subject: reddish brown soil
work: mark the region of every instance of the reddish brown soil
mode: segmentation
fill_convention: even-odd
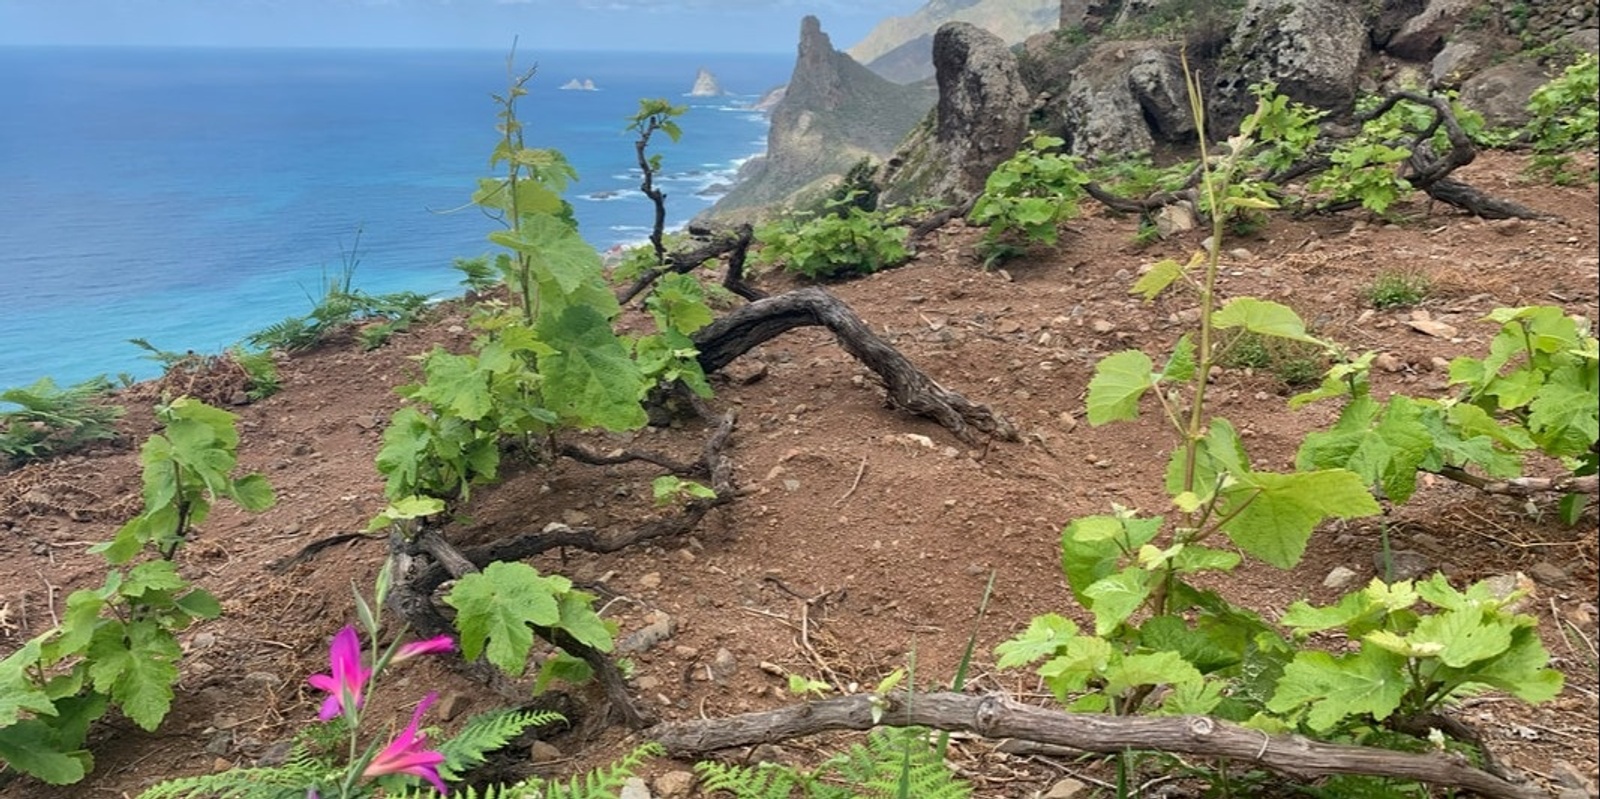
[[[637,699],[665,719],[714,717],[793,701],[763,663],[845,688],[871,685],[914,655],[918,684],[949,683],[992,571],[996,588],[981,627],[973,688],[1039,696],[1028,673],[994,671],[992,648],[1042,611],[1076,614],[1059,569],[1059,531],[1066,520],[1121,504],[1159,513],[1165,501],[1158,478],[1174,440],[1154,419],[1093,428],[1080,420],[1095,359],[1127,347],[1163,352],[1184,328],[1182,297],[1141,304],[1126,293],[1141,266],[1168,256],[1184,260],[1203,235],[1138,247],[1132,219],[1095,215],[1070,224],[1059,246],[984,272],[971,253],[976,232],[956,223],[934,234],[909,266],[830,288],[942,385],[1004,412],[1023,432],[1023,441],[966,446],[933,423],[886,408],[877,383],[820,329],[793,331],[739,361],[741,372],[766,371],[751,384],[720,383],[714,407],[740,409],[731,449],[743,498],[714,514],[690,537],[604,557],[572,553],[535,562],[602,593],[605,614],[631,633],[655,610],[674,619],[675,636],[635,658]],[[187,648],[174,712],[153,735],[114,715],[92,733],[97,769],[83,784],[55,790],[24,778],[0,783],[3,797],[131,797],[160,778],[249,763],[312,719],[317,700],[303,678],[324,668],[329,635],[353,618],[350,585],[369,587],[384,553],[382,540],[361,540],[324,551],[280,574],[267,567],[324,537],[359,530],[385,503],[373,460],[387,415],[400,405],[391,388],[415,377],[414,355],[435,346],[464,349],[472,336],[458,307],[445,305],[438,319],[371,353],[336,344],[283,362],[284,392],[238,411],[243,466],[266,474],[280,497],[276,508],[254,516],[221,507],[183,552],[183,572],[224,599],[225,616],[183,632]],[[1475,186],[1560,216],[1564,222],[1486,222],[1420,203],[1398,209],[1406,221],[1388,225],[1354,213],[1300,222],[1278,219],[1260,234],[1228,243],[1249,250],[1228,261],[1222,291],[1290,303],[1326,337],[1395,356],[1375,377],[1376,393],[1445,394],[1445,377],[1434,360],[1482,352],[1495,327],[1478,320],[1494,306],[1548,303],[1597,319],[1597,189],[1526,184],[1518,159],[1490,153],[1463,174]],[[1363,519],[1318,532],[1302,565],[1287,573],[1251,561],[1216,587],[1269,617],[1297,598],[1331,599],[1323,578],[1338,565],[1370,578],[1386,521],[1392,547],[1416,551],[1459,582],[1520,571],[1533,577],[1542,635],[1567,683],[1559,699],[1535,708],[1494,696],[1470,700],[1460,712],[1512,766],[1552,786],[1567,767],[1592,782],[1596,775],[1596,521],[1592,507],[1577,528],[1559,524],[1551,501],[1507,500],[1434,479],[1386,519]],[[128,391],[125,445],[0,475],[0,655],[54,625],[68,592],[101,580],[103,561],[85,552],[138,509],[137,442],[151,431],[152,387]],[[449,536],[464,545],[550,524],[632,525],[661,513],[650,504],[651,467],[598,468],[563,462],[550,469],[523,469],[481,492]],[[1285,385],[1271,373],[1232,369],[1214,380],[1215,411],[1238,424],[1257,464],[1287,466],[1301,435],[1333,418],[1332,404],[1288,411]],[[1105,777],[1097,764],[1005,756],[974,740],[956,749],[980,796],[1027,797],[1066,774]],[[1431,278],[1435,290],[1421,309],[1460,330],[1456,340],[1426,336],[1405,324],[1412,311],[1368,312],[1363,293],[1381,270],[1410,270]],[[458,718],[505,703],[498,695],[434,663],[407,664],[387,700],[400,706],[426,687],[459,697]],[[557,775],[616,756],[633,742],[617,729],[554,741],[571,757],[539,769]],[[589,444],[629,443],[693,458],[706,431],[693,425]],[[782,756],[807,761],[840,740],[792,742]],[[722,647],[734,656],[733,675],[709,680],[708,666]],[[768,275],[763,287],[780,291],[788,281]]]

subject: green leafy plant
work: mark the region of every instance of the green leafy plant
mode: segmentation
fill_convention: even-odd
[[[814,279],[826,279],[868,274],[903,263],[910,256],[905,244],[910,231],[902,225],[895,224],[885,212],[863,210],[848,198],[824,213],[810,218],[796,217],[774,221],[757,228],[756,239],[761,245],[756,262],[765,265],[783,263],[785,270]]]
[[[1066,142],[1058,137],[1035,135],[1028,138],[1016,154],[995,168],[987,178],[984,191],[974,205],[969,217],[970,221],[988,228],[979,252],[989,267],[1030,245],[1055,245],[1060,223],[1077,215],[1079,202],[1085,194],[1083,187],[1090,179],[1077,158],[1056,152]]]
[[[1155,265],[1131,289],[1149,300],[1177,285],[1194,295],[1200,310],[1198,328],[1180,338],[1160,366],[1143,351],[1119,352],[1101,360],[1088,387],[1087,416],[1093,426],[1137,417],[1142,400],[1150,397],[1177,437],[1164,482],[1174,518],[1113,506],[1112,513],[1073,519],[1062,532],[1062,566],[1073,596],[1092,616],[1090,629],[1056,613],[1035,617],[1023,633],[995,648],[999,668],[1036,664],[1041,681],[1070,709],[1081,712],[1207,714],[1273,731],[1299,722],[1303,706],[1321,709],[1313,733],[1349,732],[1364,713],[1368,722],[1383,721],[1396,709],[1327,700],[1363,690],[1357,683],[1411,686],[1409,711],[1421,714],[1474,685],[1493,685],[1500,668],[1541,682],[1519,695],[1536,700],[1547,696],[1550,680],[1531,624],[1501,614],[1480,586],[1458,595],[1439,577],[1428,584],[1427,599],[1447,612],[1425,622],[1412,615],[1385,619],[1387,635],[1372,642],[1375,654],[1413,645],[1404,658],[1374,654],[1346,663],[1330,655],[1301,650],[1260,616],[1197,584],[1196,576],[1229,572],[1247,555],[1284,570],[1298,563],[1314,530],[1325,520],[1373,515],[1382,510],[1367,488],[1377,486],[1398,502],[1408,496],[1432,446],[1427,430],[1398,439],[1391,437],[1417,403],[1405,399],[1392,406],[1395,418],[1375,419],[1370,399],[1352,403],[1334,431],[1309,435],[1293,472],[1273,472],[1253,466],[1240,434],[1228,420],[1208,413],[1208,375],[1243,341],[1271,341],[1332,352],[1288,306],[1249,297],[1219,298],[1215,287],[1229,206],[1255,207],[1259,199],[1229,192],[1228,185],[1241,170],[1250,170],[1251,138],[1276,106],[1263,100],[1219,158],[1210,159],[1202,132],[1202,189],[1213,212],[1210,246],[1184,264],[1169,260]],[[1475,647],[1451,659],[1448,672],[1414,659],[1443,654],[1424,650],[1445,626],[1479,636],[1478,625],[1504,637],[1504,645]],[[1319,392],[1360,386],[1371,354],[1332,369]],[[1298,606],[1284,622],[1301,631],[1326,618]],[[1367,610],[1370,596],[1357,592],[1337,607]],[[1194,119],[1205,130],[1197,86],[1190,85]],[[1126,786],[1130,759],[1118,760],[1119,785]],[[1353,615],[1334,619],[1321,630],[1352,622]],[[1562,345],[1582,346],[1568,336]],[[1351,631],[1363,636],[1377,627]]]
[[[1291,606],[1281,621],[1300,638],[1332,629],[1361,644],[1356,651],[1339,655],[1302,649],[1286,667],[1267,708],[1323,737],[1337,730],[1358,739],[1377,728],[1425,718],[1451,701],[1495,688],[1529,702],[1547,701],[1561,691],[1563,675],[1547,666],[1550,657],[1537,637],[1537,619],[1514,611],[1524,597],[1518,592],[1496,597],[1485,582],[1458,593],[1441,574],[1427,580],[1390,583],[1375,580],[1363,590],[1345,595],[1335,606],[1319,608],[1302,601]],[[1431,605],[1437,612],[1423,614],[1417,608]]]
[[[155,730],[170,711],[182,650],[175,634],[197,620],[214,618],[222,612],[218,600],[180,575],[173,560],[179,546],[206,517],[216,496],[225,496],[247,510],[260,511],[273,504],[272,490],[258,474],[234,479],[237,440],[233,415],[184,397],[156,411],[165,431],[148,439],[140,453],[144,469],[144,511],[120,529],[114,540],[91,547],[114,566],[101,586],[70,593],[61,623],[0,661],[0,758],[13,768],[55,785],[79,782],[93,766],[93,756],[83,748],[90,724],[114,706],[143,729]],[[160,558],[126,566],[145,549],[153,550]]]
[[[493,562],[482,571],[462,577],[444,600],[458,612],[454,623],[460,633],[463,655],[470,660],[483,653],[489,662],[514,677],[523,673],[532,648],[534,629],[557,630],[576,641],[605,653],[614,649],[612,628],[593,611],[593,595],[573,588],[570,581],[558,575],[541,575],[531,566],[518,562]],[[558,659],[549,659],[541,668],[541,681],[571,675],[572,663]]]
[[[1382,310],[1416,306],[1427,298],[1432,288],[1431,282],[1425,274],[1409,270],[1381,270],[1363,293],[1368,302],[1375,308]]]
[[[916,728],[874,729],[863,742],[807,771],[784,764],[767,762],[751,767],[703,761],[694,764],[705,791],[726,791],[736,799],[790,799],[796,795],[810,799],[890,799],[896,797],[916,797],[920,799],[962,799],[971,795],[971,785],[951,774],[928,741],[928,731]]]
[[[117,438],[115,423],[125,412],[124,408],[102,401],[112,386],[104,377],[97,377],[63,389],[47,376],[26,387],[9,389],[0,393],[0,402],[19,406],[12,410],[0,411],[0,455],[8,466],[49,458],[81,449],[97,441],[111,441]]]
[[[1535,90],[1527,106],[1531,117],[1524,130],[1535,151],[1535,155],[1531,169],[1534,174],[1562,183],[1575,182],[1577,176],[1571,173],[1571,152],[1588,149],[1593,150],[1600,137],[1600,103],[1597,99],[1600,85],[1600,61],[1594,54],[1585,54],[1563,71],[1561,75]],[[1592,183],[1600,176],[1592,171],[1586,178]]]

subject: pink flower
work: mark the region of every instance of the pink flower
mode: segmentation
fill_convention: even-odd
[[[320,720],[326,721],[362,705],[364,687],[371,674],[362,664],[360,643],[356,628],[347,625],[333,637],[330,648],[330,674],[316,674],[308,677],[309,684],[318,689],[329,693],[317,715]]]
[[[449,635],[441,635],[436,637],[424,640],[411,642],[400,646],[390,663],[397,663],[419,655],[443,653],[455,651],[455,642]]]
[[[370,778],[387,774],[408,774],[426,779],[442,794],[449,791],[439,775],[438,766],[446,760],[440,752],[422,749],[426,743],[426,736],[418,730],[421,717],[437,698],[437,693],[429,692],[418,705],[410,722],[392,742],[375,756],[365,769],[362,776]]]

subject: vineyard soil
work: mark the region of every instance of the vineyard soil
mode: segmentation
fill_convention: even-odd
[[[995,672],[991,648],[1046,610],[1075,614],[1059,568],[1059,529],[1073,516],[1106,512],[1113,503],[1162,513],[1161,474],[1174,440],[1154,417],[1092,429],[1083,418],[1085,388],[1097,358],[1127,347],[1160,353],[1192,322],[1187,299],[1173,293],[1147,305],[1126,293],[1142,266],[1170,256],[1185,261],[1205,233],[1139,246],[1134,219],[1095,211],[1065,227],[1060,245],[984,272],[972,249],[979,232],[955,222],[929,236],[910,265],[828,288],[939,383],[1008,416],[1023,440],[965,445],[936,424],[889,409],[872,377],[819,328],[791,332],[735,362],[711,406],[740,414],[730,450],[742,496],[686,538],[613,554],[557,553],[534,562],[595,592],[624,637],[667,617],[672,635],[633,655],[632,689],[641,707],[663,719],[710,717],[792,703],[782,672],[862,691],[914,657],[917,686],[948,685],[975,624],[979,643],[970,688],[1046,702],[1030,674]],[[326,669],[327,639],[354,617],[351,584],[368,591],[386,548],[382,538],[354,539],[282,566],[310,543],[359,530],[386,502],[373,459],[398,386],[416,377],[415,355],[436,346],[462,350],[472,339],[460,305],[446,304],[435,319],[368,353],[345,341],[282,362],[283,393],[239,408],[242,464],[266,475],[279,494],[277,507],[253,517],[221,506],[182,551],[183,573],[224,600],[224,617],[188,629],[175,710],[155,734],[114,715],[91,734],[97,767],[85,783],[60,789],[0,775],[0,797],[132,797],[157,780],[271,757],[316,713],[306,675]],[[1374,393],[1447,394],[1444,360],[1482,352],[1497,328],[1479,320],[1494,307],[1549,303],[1597,319],[1600,229],[1595,186],[1557,187],[1526,182],[1521,158],[1487,153],[1458,176],[1484,190],[1558,216],[1561,221],[1485,221],[1417,201],[1397,207],[1393,224],[1356,212],[1299,220],[1277,215],[1265,230],[1229,241],[1221,291],[1289,303],[1323,336],[1381,353]],[[1553,789],[1596,784],[1597,531],[1592,505],[1575,528],[1560,524],[1553,497],[1501,498],[1429,477],[1413,499],[1388,515],[1320,529],[1300,566],[1289,573],[1251,562],[1215,586],[1234,600],[1271,616],[1296,599],[1330,600],[1329,573],[1348,569],[1353,589],[1379,572],[1387,545],[1394,568],[1440,568],[1458,582],[1521,573],[1536,591],[1529,607],[1567,687],[1555,701],[1534,708],[1491,694],[1456,710],[1510,766]],[[0,475],[0,655],[55,624],[68,592],[100,581],[104,563],[86,550],[138,510],[138,443],[152,431],[152,385],[123,392],[125,439],[117,446]],[[652,466],[593,467],[562,460],[550,468],[514,467],[501,484],[480,490],[446,535],[465,546],[550,524],[632,526],[666,512],[651,504]],[[1332,422],[1334,405],[1288,410],[1284,368],[1229,367],[1214,377],[1215,412],[1239,426],[1256,464],[1287,467],[1302,434]],[[1029,797],[1065,776],[1105,780],[1109,772],[1093,762],[1004,754],[981,740],[960,740],[951,755],[982,797]],[[447,726],[508,700],[436,662],[406,663],[374,707],[401,720],[422,690],[440,690]],[[581,720],[576,730],[550,740],[564,754],[534,770],[559,775],[608,761],[639,740]],[[624,437],[579,437],[592,450],[631,446],[695,457],[706,429],[693,423]],[[1385,271],[1425,276],[1432,290],[1418,308],[1374,310],[1364,295]],[[841,743],[827,738],[728,754],[812,762]],[[797,284],[781,275],[759,275],[755,284],[772,293]],[[981,624],[975,616],[991,573],[995,590]],[[1556,476],[1559,464],[1533,463],[1533,473]],[[1198,795],[1177,781],[1168,796]],[[687,767],[658,760],[656,772]]]

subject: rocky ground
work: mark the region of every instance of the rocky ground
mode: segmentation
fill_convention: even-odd
[[[634,696],[662,719],[714,717],[793,702],[778,671],[825,681],[843,691],[870,686],[914,656],[919,685],[947,682],[976,623],[979,646],[971,688],[1046,702],[1029,673],[995,671],[991,649],[1043,611],[1077,615],[1059,569],[1059,532],[1065,521],[1119,504],[1156,511],[1166,502],[1158,480],[1173,439],[1152,420],[1093,428],[1083,421],[1085,388],[1098,357],[1129,347],[1163,351],[1187,325],[1186,302],[1169,297],[1144,305],[1126,294],[1142,265],[1170,256],[1184,261],[1202,234],[1139,246],[1133,219],[1093,214],[1070,224],[1059,246],[984,272],[971,252],[977,232],[955,223],[935,233],[908,266],[829,288],[941,384],[1007,414],[1023,433],[1021,442],[965,445],[936,424],[886,408],[876,382],[822,330],[795,330],[740,360],[712,404],[741,413],[730,450],[743,496],[682,539],[606,556],[567,553],[534,562],[595,590],[625,636],[654,625],[671,635],[634,655]],[[464,349],[472,338],[459,306],[445,305],[437,319],[370,353],[340,344],[286,360],[282,393],[238,411],[243,466],[265,474],[279,493],[277,507],[253,517],[222,507],[184,550],[184,574],[224,599],[225,616],[183,632],[186,652],[175,710],[156,734],[114,717],[92,732],[97,769],[84,784],[58,789],[0,775],[0,796],[41,798],[134,796],[159,778],[248,764],[276,750],[314,717],[317,699],[304,676],[325,669],[328,637],[354,618],[349,586],[370,586],[385,551],[382,540],[355,539],[283,569],[277,566],[311,542],[358,529],[386,503],[373,461],[397,386],[415,377],[413,355],[437,345]],[[1400,208],[1392,224],[1354,213],[1299,221],[1277,218],[1261,234],[1232,241],[1222,291],[1292,304],[1323,336],[1382,353],[1375,393],[1445,394],[1444,359],[1482,352],[1496,328],[1480,318],[1495,306],[1547,303],[1596,319],[1600,240],[1596,188],[1527,184],[1518,158],[1490,153],[1460,175],[1481,188],[1559,216],[1560,222],[1486,222],[1418,202]],[[1594,793],[1597,757],[1597,546],[1594,508],[1573,528],[1557,522],[1552,502],[1499,499],[1444,480],[1425,479],[1415,499],[1384,516],[1321,529],[1291,573],[1249,562],[1216,588],[1269,616],[1300,597],[1324,602],[1339,593],[1329,581],[1364,582],[1376,573],[1386,533],[1397,563],[1466,581],[1521,571],[1537,590],[1530,608],[1567,687],[1555,701],[1533,708],[1496,695],[1472,699],[1457,710],[1511,766],[1549,788]],[[85,551],[138,509],[137,445],[151,430],[151,386],[127,391],[126,441],[120,447],[0,474],[0,655],[56,623],[68,592],[101,580],[103,561]],[[650,468],[566,464],[513,471],[502,484],[480,491],[448,536],[464,545],[558,522],[624,527],[652,517]],[[1332,421],[1332,406],[1287,410],[1285,383],[1270,369],[1233,368],[1215,378],[1216,411],[1239,425],[1257,464],[1286,466],[1302,434]],[[1111,773],[1096,761],[1004,754],[982,740],[958,741],[953,759],[983,797],[1029,797],[1070,777],[1092,787]],[[536,772],[557,775],[610,760],[635,742],[623,730],[584,726],[535,750]],[[438,689],[453,721],[506,700],[434,661],[404,667],[391,697]],[[1375,312],[1363,297],[1381,271],[1422,274],[1433,288],[1420,308]],[[727,754],[811,762],[849,740],[833,736]],[[630,442],[692,457],[706,431],[691,426],[632,435]],[[980,625],[976,613],[991,572],[996,588]],[[688,767],[658,760],[652,778]],[[768,291],[791,285],[783,276],[761,277]],[[1164,795],[1198,795],[1176,780]]]

